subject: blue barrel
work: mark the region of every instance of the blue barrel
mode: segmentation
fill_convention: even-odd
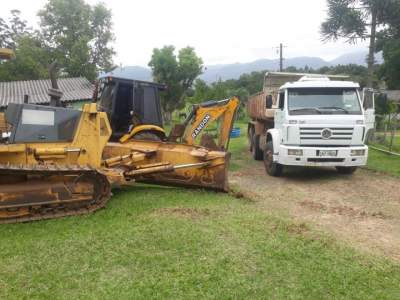
[[[240,136],[240,129],[239,127],[235,127],[237,128],[233,128],[231,131],[230,136],[232,138],[236,138]]]

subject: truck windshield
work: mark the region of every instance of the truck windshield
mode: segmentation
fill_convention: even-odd
[[[352,88],[300,88],[296,89],[288,89],[288,107],[290,115],[328,114],[361,114],[361,109],[356,89]]]

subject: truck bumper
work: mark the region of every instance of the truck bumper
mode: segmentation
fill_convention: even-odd
[[[283,165],[304,166],[344,166],[348,167],[357,166],[363,166],[367,164],[368,150],[367,146],[339,147],[301,147],[280,145],[279,152],[274,153],[274,160]],[[337,152],[336,156],[320,156],[318,152],[322,150],[332,150]],[[360,156],[351,156],[351,150],[365,150],[364,155]],[[302,155],[288,155],[288,149],[302,150]]]

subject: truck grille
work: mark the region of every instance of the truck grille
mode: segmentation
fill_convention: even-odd
[[[334,141],[338,142],[345,141],[350,141],[352,140],[354,128],[350,127],[300,127],[300,140],[307,142]]]
[[[300,127],[300,144],[305,145],[332,146],[332,145],[349,146],[353,138],[354,128],[350,127],[338,127]]]

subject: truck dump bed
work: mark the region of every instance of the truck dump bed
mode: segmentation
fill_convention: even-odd
[[[272,114],[267,114],[267,110],[269,111],[272,109],[267,109],[266,106],[266,96],[267,96],[264,92],[260,92],[254,95],[253,95],[248,98],[247,107],[247,112],[251,119],[259,119],[263,120],[268,118],[267,115],[271,117],[273,118],[273,116],[274,115],[270,116]]]
[[[327,77],[334,80],[345,80],[350,77],[343,75],[332,75],[320,74],[300,73],[276,72],[266,72],[264,79],[263,90],[256,94],[252,95],[248,98],[247,107],[248,114],[251,119],[256,120],[272,120],[274,117],[275,108],[276,110],[278,108],[277,99],[277,95],[280,87],[288,82],[292,82],[297,81],[304,76]],[[272,108],[267,109],[266,104],[266,100],[268,95],[272,95]]]

